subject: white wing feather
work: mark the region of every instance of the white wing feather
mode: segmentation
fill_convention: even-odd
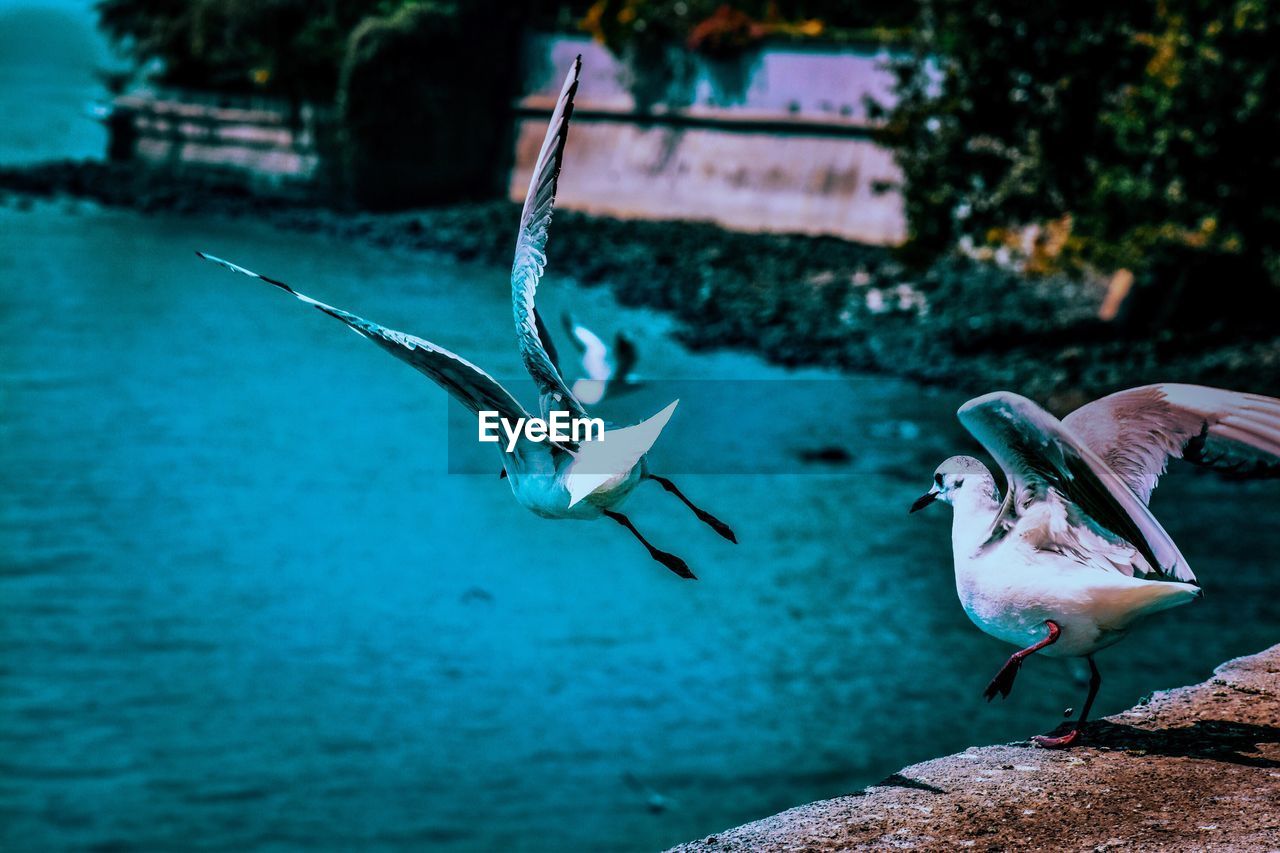
[[[1181,458],[1193,463],[1246,475],[1280,475],[1280,399],[1201,386],[1162,383],[1118,392],[1083,406],[1062,421],[1113,468],[1144,503],[1148,502],[1169,460]]]

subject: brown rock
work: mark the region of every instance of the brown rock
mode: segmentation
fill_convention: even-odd
[[[1280,644],[1261,653],[1222,664],[1208,682],[1155,694],[1148,702],[1091,725],[1085,745],[1068,751],[1046,751],[1024,743],[982,747],[908,767],[860,794],[808,804],[674,849],[678,851],[820,851],[880,849],[1231,850],[1280,850]]]

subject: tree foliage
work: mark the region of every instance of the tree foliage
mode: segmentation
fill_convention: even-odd
[[[1006,0],[924,0],[914,32],[914,57],[897,65],[899,102],[888,116],[886,135],[905,173],[905,194],[913,247],[933,254],[966,238],[980,245],[999,238],[1010,228],[1056,220],[1071,224],[1066,256],[1105,270],[1127,267],[1148,278],[1158,275],[1239,276],[1228,286],[1280,281],[1279,199],[1280,153],[1273,141],[1280,137],[1280,5],[1262,0],[1162,0],[1017,3]]]
[[[333,98],[348,35],[365,16],[392,13],[405,0],[162,0],[97,0],[100,27],[140,64],[159,63],[161,80],[174,85],[231,91],[261,91],[301,100],[325,101]]]
[[[506,190],[504,164],[509,160],[512,145],[509,133],[510,106],[518,87],[517,63],[523,11],[502,0],[470,0],[464,3],[437,2],[407,4],[390,15],[366,18],[352,34],[342,69],[338,100],[344,182],[349,197],[363,208],[390,209],[498,195]]]
[[[389,18],[403,10],[419,9],[466,17],[474,7],[493,8],[493,4],[428,0],[96,0],[101,27],[140,64],[159,63],[161,79],[173,85],[233,91],[262,91],[311,100],[329,100],[334,96],[349,37],[366,18]],[[807,35],[827,25],[838,28],[904,25],[910,18],[911,5],[882,0],[851,4],[843,0],[739,0],[729,5],[720,0],[516,0],[501,4],[502,13],[488,24],[493,30],[515,19],[546,29],[576,29],[580,24],[617,50],[631,43],[682,42],[701,24],[710,50],[758,39],[761,33]],[[797,30],[789,22],[805,24]]]
[[[764,38],[807,38],[821,35],[828,39],[867,38],[882,40],[902,35],[913,18],[913,4],[889,0],[864,0],[855,4],[842,0],[689,0],[593,0],[586,6],[579,0],[571,6],[582,7],[580,26],[618,54],[655,45],[686,44],[692,49],[715,55],[731,54],[754,45]]]

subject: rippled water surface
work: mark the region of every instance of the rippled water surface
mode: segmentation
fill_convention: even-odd
[[[719,432],[676,415],[652,459],[668,473],[693,465],[711,443],[744,459],[836,444],[853,452],[850,464],[789,475],[686,475],[685,490],[737,527],[741,545],[723,542],[656,486],[644,486],[627,509],[643,532],[686,558],[703,579],[682,583],[654,563],[614,524],[541,521],[515,504],[497,474],[447,474],[445,393],[330,320],[271,289],[196,261],[201,247],[306,286],[316,296],[447,345],[500,375],[517,375],[505,272],[233,223],[160,219],[58,202],[0,212],[0,731],[0,838],[7,849],[75,845],[242,848],[251,844],[475,850],[652,849],[873,782],[917,759],[1048,729],[1083,693],[1066,663],[1033,660],[1009,700],[988,706],[979,694],[1009,649],[969,627],[953,595],[946,512],[905,515],[942,457],[971,447],[952,417],[960,397],[881,377],[806,386],[830,388],[782,407],[748,406]],[[1152,689],[1202,679],[1218,661],[1276,641],[1280,486],[1236,485],[1182,471],[1157,492],[1155,507],[1205,581],[1206,600],[1164,615],[1103,656],[1102,711],[1124,708]],[[742,354],[691,355],[671,340],[663,316],[619,307],[604,290],[581,290],[555,272],[554,237],[544,303],[550,317],[565,305],[602,330],[631,329],[650,378],[788,380],[794,376]]]

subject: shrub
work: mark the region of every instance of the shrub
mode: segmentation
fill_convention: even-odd
[[[913,35],[914,55],[897,65],[899,103],[889,114],[884,138],[894,148],[905,175],[904,189],[913,249],[930,256],[967,237],[980,245],[999,238],[1004,229],[1071,217],[1065,257],[1105,270],[1128,267],[1143,281],[1183,295],[1219,279],[1226,264],[1234,280],[1220,282],[1236,293],[1275,295],[1280,276],[1280,196],[1280,158],[1274,144],[1280,130],[1280,5],[1259,0],[1165,0],[1016,3],[1003,0],[925,0]]]
[[[391,12],[405,0],[346,0],[316,4],[307,0],[98,0],[96,5],[101,29],[140,65],[158,62],[160,80],[171,85],[236,92],[260,91],[297,100],[331,101],[337,86],[338,72],[349,32],[367,15]]]
[[[521,12],[501,0],[468,0],[464,3],[426,2],[407,4],[389,16],[367,18],[352,34],[342,70],[338,101],[346,188],[351,199],[364,208],[389,209],[499,195],[505,188],[503,162],[510,157],[510,104],[516,92]]]

